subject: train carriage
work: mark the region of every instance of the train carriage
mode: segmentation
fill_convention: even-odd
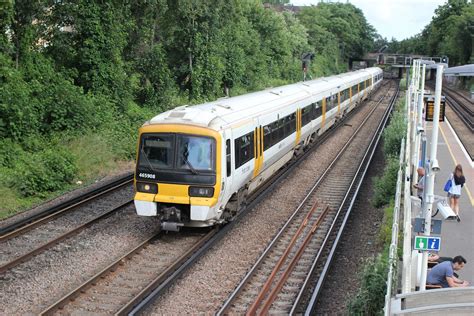
[[[294,84],[193,106],[182,106],[158,115],[143,125],[139,132],[135,178],[135,206],[138,215],[158,217],[164,230],[178,230],[182,226],[206,227],[225,222],[235,216],[245,205],[246,197],[313,141],[365,99],[382,80],[382,70],[378,68],[369,68],[364,70]]]

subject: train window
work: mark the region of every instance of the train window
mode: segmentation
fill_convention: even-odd
[[[289,114],[290,119],[290,123],[289,121],[290,127],[290,134],[296,131],[296,112],[294,113],[290,115]]]
[[[284,130],[284,138],[288,137],[294,130],[296,130],[296,118],[295,114],[292,114],[287,116],[283,119],[285,119],[284,124],[285,125]],[[295,123],[294,126],[295,127],[293,131],[293,122]]]
[[[151,169],[155,168],[160,169],[173,167],[174,153],[175,143],[175,139],[174,135],[166,134],[143,134],[141,141],[140,153],[139,158],[139,165]]]
[[[337,106],[337,95],[333,95],[327,98],[326,99],[326,111],[328,111],[332,109],[336,106]]]
[[[185,169],[210,170],[214,170],[214,151],[215,147],[214,140],[209,137],[182,135],[178,135],[178,152],[177,167],[180,169]]]
[[[341,103],[342,103],[349,99],[349,88],[348,88],[344,90],[343,91],[341,95]]]
[[[253,131],[240,137],[235,140],[235,168],[238,168],[247,162],[254,158],[254,133]]]
[[[319,118],[322,114],[322,110],[321,101],[319,101],[315,103],[316,108],[315,106],[313,113],[313,117],[314,119]]]
[[[304,126],[308,124],[311,120],[312,105],[311,105],[304,107],[302,110],[302,126]]]
[[[230,139],[227,139],[226,142],[226,165],[227,177],[230,177],[231,175],[231,146]]]
[[[268,149],[269,148],[273,145],[272,143],[272,139],[271,134],[272,130],[271,125],[273,124],[270,124],[263,127],[264,141],[264,150]]]

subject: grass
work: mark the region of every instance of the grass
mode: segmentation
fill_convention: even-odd
[[[18,169],[16,170],[2,168],[4,178],[0,176],[0,220],[7,218],[25,210],[29,209],[46,201],[57,197],[69,191],[82,187],[108,175],[119,173],[123,171],[130,170],[133,166],[133,160],[124,158],[121,151],[118,147],[123,146],[119,137],[117,140],[117,146],[113,146],[114,141],[108,140],[114,138],[91,132],[68,140],[65,136],[65,141],[62,145],[62,149],[71,154],[74,159],[77,171],[73,180],[69,183],[62,184],[60,189],[52,192],[42,192],[41,194],[30,196],[25,196],[17,186],[13,185],[17,180],[15,176],[21,168],[27,167],[18,163],[14,168]]]

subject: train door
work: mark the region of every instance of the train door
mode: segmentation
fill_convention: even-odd
[[[260,123],[256,118],[255,122],[254,137],[254,154],[255,152],[254,158],[255,160],[253,176],[252,178],[255,178],[261,172],[263,165],[263,128],[260,124]]]
[[[235,172],[234,167],[235,163],[234,162],[234,148],[232,138],[232,131],[229,129],[223,133],[224,140],[224,151],[222,155],[221,155],[223,163],[222,164],[222,186],[223,190],[221,196],[221,197],[227,200],[234,192],[233,183],[233,173]]]

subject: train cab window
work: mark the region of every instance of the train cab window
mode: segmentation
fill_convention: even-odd
[[[168,134],[143,134],[141,140],[139,159],[139,166],[152,169],[168,169],[173,167],[175,138],[174,135]]]
[[[238,168],[247,162],[254,158],[254,133],[253,131],[236,139],[235,140],[235,168]]]
[[[230,139],[227,139],[226,142],[226,169],[227,177],[230,177],[231,175],[231,144]]]
[[[214,168],[215,142],[212,138],[208,137],[185,135],[178,135],[178,154],[177,165],[178,169],[213,170]]]

